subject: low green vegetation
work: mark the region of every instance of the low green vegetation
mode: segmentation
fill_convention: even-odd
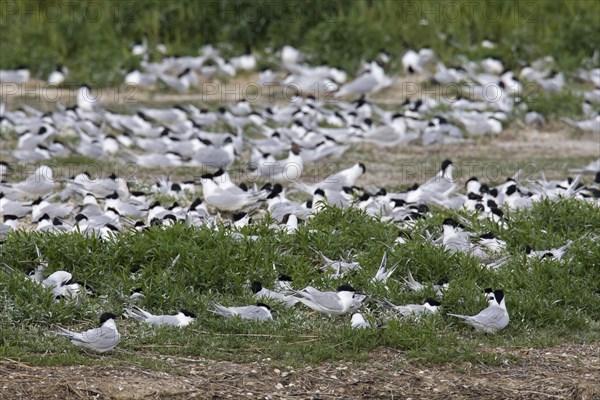
[[[16,269],[16,273],[0,273],[0,356],[40,365],[106,363],[132,363],[161,370],[164,366],[160,356],[194,356],[241,361],[259,361],[269,357],[275,365],[296,365],[339,359],[366,360],[370,351],[383,347],[404,351],[407,357],[427,364],[451,362],[501,363],[493,348],[538,347],[568,342],[585,343],[600,341],[600,302],[596,290],[600,289],[599,248],[600,216],[596,207],[579,200],[536,203],[531,210],[510,212],[507,228],[467,213],[433,209],[430,217],[405,230],[411,235],[406,244],[393,244],[400,230],[397,226],[374,219],[357,210],[325,209],[291,235],[273,232],[268,216],[238,231],[249,238],[236,240],[229,227],[191,229],[180,223],[168,228],[153,227],[138,233],[122,233],[108,240],[74,234],[56,235],[19,231],[10,234],[0,248],[2,262]],[[281,272],[293,276],[296,289],[308,285],[333,291],[338,284],[347,282],[372,296],[361,309],[367,318],[383,327],[361,331],[350,330],[350,315],[329,318],[310,311],[300,304],[289,310],[272,302],[274,321],[261,323],[224,319],[206,311],[211,300],[227,305],[255,304],[248,282],[259,279],[268,288]],[[120,318],[116,322],[123,336],[118,348],[105,357],[91,359],[68,341],[52,334],[54,324],[82,330],[96,325],[99,314],[108,310],[120,315],[128,303],[130,289],[140,287],[146,295],[138,304],[152,313],[173,313],[184,307],[198,314],[198,321],[183,329],[155,328]],[[422,238],[426,231],[439,235],[444,217],[464,217],[478,233],[493,231],[506,242],[511,261],[496,272],[484,269],[475,258],[432,246]],[[445,276],[450,282],[440,314],[418,320],[402,319],[384,313],[374,299],[386,297],[395,304],[420,303],[435,294],[432,288],[420,293],[406,292],[401,278],[410,270],[418,281],[429,284]],[[84,296],[79,303],[67,300],[55,301],[49,291],[24,279],[23,271],[37,265],[36,244],[49,264],[47,272],[63,269],[95,289],[97,297]],[[474,314],[487,304],[481,291],[487,287],[504,288],[511,322],[506,329],[494,335],[477,334],[459,321],[444,315],[448,312]],[[337,281],[316,269],[322,265],[315,249],[334,259],[351,257],[362,265],[364,269]],[[564,245],[569,239],[575,242],[562,260],[537,260],[525,257],[526,244],[539,251]],[[389,291],[370,282],[386,250],[389,264],[401,263],[388,283]],[[172,267],[172,260],[179,254],[181,259]]]
[[[529,96],[525,96],[524,100],[528,110],[538,112],[542,114],[547,118],[553,120],[557,120],[562,117],[578,117],[582,115],[582,107],[583,99],[581,95],[578,95],[569,91],[565,91],[557,93],[546,93],[539,91],[540,92],[533,93]]]

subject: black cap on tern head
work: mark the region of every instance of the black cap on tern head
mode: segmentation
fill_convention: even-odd
[[[108,312],[107,313],[103,313],[100,317],[100,323],[101,325],[105,323],[107,321],[111,319],[113,319],[113,321],[116,317],[116,315],[112,313]]]
[[[46,213],[42,215],[38,220],[38,222],[44,220],[50,220],[50,216]]]
[[[447,159],[443,161],[441,166],[441,170],[444,171],[453,163],[451,160]]]
[[[487,206],[491,208],[496,207],[498,207],[498,204],[493,200],[489,199],[486,204],[487,204]]]
[[[261,291],[263,287],[262,288],[262,284],[258,281],[253,281],[251,285],[251,288],[252,292],[256,294],[257,293]]]
[[[497,302],[500,303],[504,298],[504,293],[502,289],[496,289],[498,290],[494,290],[494,294]]]
[[[472,200],[481,201],[483,198],[484,197],[473,192],[469,192],[467,198],[470,200]]]
[[[447,225],[452,226],[456,228],[462,226],[457,221],[452,218],[447,218],[443,221],[443,225]]]
[[[425,301],[425,303],[427,303],[432,306],[441,306],[441,303],[438,301],[432,298],[427,298]]]
[[[491,207],[490,210],[493,214],[498,216],[499,217],[503,217],[504,215],[503,211],[500,208],[496,207]]]
[[[247,216],[247,213],[243,212],[239,212],[241,213],[234,213],[232,217],[233,221],[236,222],[242,219]]]
[[[269,194],[268,198],[273,198],[282,193],[283,189],[282,185],[278,183],[277,183],[272,187],[270,195]]]
[[[293,143],[291,149],[292,153],[295,155],[299,155],[301,151],[301,147],[297,143]]]
[[[190,206],[190,209],[194,209],[203,203],[202,202],[202,201],[198,196]]]
[[[197,318],[195,314],[186,309],[181,309],[180,312],[186,316],[188,317],[195,318],[193,319]]]
[[[260,307],[264,307],[268,309],[269,310],[271,310],[271,307],[268,305],[264,303],[258,302],[260,303],[255,304]]]
[[[356,292],[356,291],[353,287],[348,284],[344,284],[339,286],[338,285],[337,292],[346,291],[352,292]]]
[[[88,220],[88,217],[85,215],[80,213],[76,215],[75,220],[78,222],[82,220]]]

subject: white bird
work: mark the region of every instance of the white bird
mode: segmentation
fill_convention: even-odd
[[[287,67],[295,65],[303,61],[304,55],[299,51],[293,47],[289,45],[285,45],[281,51],[281,57],[283,65]]]
[[[328,315],[340,315],[345,314],[358,305],[367,297],[363,294],[356,293],[355,289],[349,285],[342,285],[337,288],[337,292],[323,292],[310,286],[300,291],[296,290],[291,291],[298,296],[299,301],[315,311],[324,313]]]
[[[46,200],[42,200],[41,198],[37,198],[39,199],[31,203],[32,208],[31,217],[32,222],[36,222],[43,214],[48,214],[51,219],[56,217],[63,218],[69,215],[74,211],[74,207],[68,204],[63,204],[51,203]]]
[[[184,327],[192,323],[196,320],[196,315],[188,310],[183,309],[178,313],[174,315],[154,315],[138,307],[135,306],[131,309],[126,309],[125,314],[137,321],[146,323],[156,327],[165,326]]]
[[[441,305],[439,301],[431,298],[427,298],[423,304],[410,304],[398,306],[392,306],[391,309],[396,312],[397,312],[403,316],[410,316],[412,315],[417,316],[423,314],[432,313],[436,313]]]
[[[30,72],[28,68],[22,66],[14,70],[0,70],[0,82],[20,84],[28,82],[30,79]]]
[[[18,229],[18,219],[20,218],[14,215],[6,214],[3,217],[3,221],[0,225],[0,240],[4,240],[8,235],[9,233]]]
[[[294,143],[286,159],[273,161],[269,159],[260,160],[256,165],[250,165],[251,169],[248,174],[254,179],[262,177],[269,181],[282,182],[297,182],[300,178],[303,172],[304,164],[301,154],[301,149],[299,145]]]
[[[414,279],[412,274],[409,269],[409,271],[407,271],[407,278],[403,278],[406,284],[408,289],[412,291],[419,291],[423,290],[427,287],[426,286],[418,282]]]
[[[69,72],[67,68],[66,67],[62,65],[58,65],[54,71],[50,73],[50,74],[48,78],[48,84],[57,86],[61,85],[64,81]]]
[[[423,75],[430,76],[432,72],[437,66],[437,60],[433,51],[427,48],[423,48],[417,53],[412,50],[408,50],[403,56],[401,60],[405,73],[412,74],[414,73]]]
[[[183,165],[183,161],[181,155],[176,153],[170,152],[165,154],[155,153],[136,154],[132,154],[131,156],[134,162],[139,166],[143,168],[161,168],[178,167]]]
[[[339,90],[335,95],[335,97],[340,97],[348,95],[363,95],[368,94],[372,92],[376,89],[379,84],[379,82],[375,76],[369,71],[365,71],[360,75],[350,82],[342,86]]]
[[[228,211],[236,211],[248,206],[257,204],[260,200],[264,198],[266,194],[265,192],[246,192],[235,194],[228,190],[222,188],[213,181],[212,174],[202,175],[201,185],[202,184],[204,198],[206,203],[218,209]]]
[[[395,265],[388,269],[387,268],[387,252],[384,252],[380,266],[377,272],[375,277],[370,281],[373,283],[381,283],[385,285],[387,281],[396,269],[399,263],[398,261]]]
[[[467,253],[471,248],[468,232],[464,231],[459,228],[459,224],[452,218],[446,218],[443,223],[443,230],[442,243],[445,248],[454,253],[460,252]]]
[[[562,118],[563,121],[572,126],[580,130],[587,131],[596,132],[600,132],[600,114],[592,118],[587,120],[575,121],[569,118]]]
[[[351,167],[331,175],[327,177],[322,181],[312,185],[308,185],[298,181],[294,186],[308,194],[312,195],[317,189],[326,190],[339,191],[346,187],[352,187],[358,178],[366,172],[366,166],[362,163],[357,163]]]
[[[369,65],[368,69],[362,73],[352,81],[347,83],[340,87],[339,91],[335,95],[335,97],[340,97],[348,95],[365,95],[374,93],[388,87],[392,84],[392,79],[385,75],[385,71],[378,65],[376,61],[372,61]]]
[[[142,72],[138,70],[132,70],[128,72],[124,79],[125,85],[137,85],[145,87],[150,87],[155,85],[158,77],[157,74],[149,72]]]
[[[238,57],[233,57],[230,61],[231,65],[235,68],[239,70],[252,71],[256,69],[257,62],[256,57],[251,54],[246,54]]]
[[[52,168],[45,166],[41,166],[36,169],[36,171],[25,180],[11,185],[0,185],[0,192],[2,189],[9,198],[10,198],[9,194],[13,195],[19,198],[30,198],[43,197],[50,193],[54,189],[55,183],[53,179],[53,173]]]
[[[100,99],[99,95],[93,96],[90,86],[84,85],[78,89],[77,96],[77,107],[82,111],[88,113],[94,112],[97,106]]]
[[[11,200],[6,198],[4,193],[0,192],[0,216],[6,216],[11,215],[16,217],[21,218],[28,214],[32,211],[32,206],[24,204],[17,200]]]
[[[277,291],[288,291],[293,289],[290,283],[294,280],[290,276],[285,274],[280,274],[276,281],[274,285]],[[274,267],[275,270],[275,264],[273,267]]]
[[[503,63],[499,60],[492,58],[486,58],[480,62],[480,65],[484,71],[488,74],[491,74],[499,76],[503,72],[504,68]]]
[[[257,281],[254,281],[251,286],[255,299],[260,301],[261,300],[265,301],[272,300],[277,302],[284,303],[286,307],[291,307],[295,305],[299,300],[295,297],[291,295],[286,295],[263,287],[261,283]]]
[[[570,239],[565,245],[555,249],[545,250],[538,250],[536,251],[532,250],[530,246],[526,246],[526,252],[529,257],[535,257],[544,259],[547,258],[551,258],[559,260],[563,257],[567,250],[571,247],[574,242]]]
[[[324,264],[320,269],[322,271],[331,270],[335,271],[334,277],[340,277],[346,273],[352,271],[361,269],[360,263],[356,262],[349,262],[341,260],[333,260],[325,256],[323,253],[319,252]]]
[[[212,303],[213,309],[209,309],[209,311],[224,317],[229,318],[238,316],[243,319],[259,320],[261,321],[273,319],[270,311],[270,307],[263,303],[257,303],[257,305],[234,307],[226,307],[216,303]]]
[[[226,137],[223,147],[218,147],[210,146],[198,149],[193,155],[191,159],[191,164],[210,168],[221,169],[225,170],[229,168],[234,161],[236,156],[235,144],[231,137]]]
[[[409,191],[406,197],[406,201],[410,203],[441,201],[448,198],[449,195],[455,190],[456,186],[453,179],[453,163],[449,159],[442,162],[440,171],[433,177],[414,190]]]
[[[351,322],[351,328],[354,329],[367,329],[371,328],[371,324],[367,321],[365,320],[364,316],[360,313],[355,313],[352,315]]]
[[[505,328],[509,323],[510,319],[506,308],[504,294],[503,290],[499,289],[494,291],[494,299],[489,298],[490,305],[475,316],[469,316],[453,314],[448,314],[448,315],[463,319],[468,324],[474,327],[476,331],[479,331],[487,333],[492,333]]]
[[[74,345],[100,353],[104,353],[109,351],[116,347],[120,340],[120,336],[114,319],[117,317],[111,313],[103,313],[100,317],[100,327],[92,329],[80,333],[58,327],[57,335],[69,338]]]
[[[183,72],[180,73],[175,77],[163,73],[159,73],[159,79],[163,82],[170,88],[178,92],[186,92],[193,86],[197,86],[199,82],[197,77],[194,71],[187,67]]]
[[[72,275],[71,273],[64,271],[56,271],[40,282],[51,290],[54,297],[57,298],[65,297],[77,299],[81,293],[81,288],[79,284],[73,282]],[[38,279],[35,274],[33,279]]]

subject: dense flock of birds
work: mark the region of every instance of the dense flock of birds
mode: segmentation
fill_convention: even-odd
[[[423,140],[424,144],[443,141],[444,137],[461,138],[463,132],[472,135],[501,132],[503,124],[515,118],[522,118],[527,125],[544,125],[546,120],[542,114],[529,111],[525,100],[540,93],[555,93],[567,90],[582,97],[582,120],[563,119],[567,124],[584,131],[600,131],[600,68],[589,69],[581,68],[567,75],[558,71],[555,60],[549,55],[528,64],[523,62],[519,71],[508,70],[500,59],[487,58],[478,62],[462,59],[459,66],[447,66],[439,60],[433,50],[425,48],[418,51],[408,50],[399,58],[404,76],[388,76],[386,69],[398,63],[392,55],[384,51],[374,60],[364,63],[353,80],[349,79],[346,71],[324,65],[312,66],[304,62],[306,57],[302,52],[288,45],[276,53],[279,57],[273,64],[278,68],[263,68],[253,84],[259,87],[276,86],[304,97],[312,95],[329,99],[353,96],[368,96],[390,87],[396,82],[407,84],[406,91],[412,97],[422,97],[421,101],[411,105],[400,120],[394,121],[394,113],[382,117],[377,126],[362,126],[358,129],[369,131],[378,126],[395,129],[397,136],[404,136],[395,143]],[[250,53],[228,59],[221,56],[219,50],[209,45],[202,47],[197,56],[169,57],[165,46],[160,45],[154,50],[145,41],[132,47],[132,55],[141,57],[141,69],[124,72],[124,83],[146,89],[165,87],[176,92],[203,91],[203,83],[226,82],[239,74],[255,72],[258,64],[257,56]],[[20,67],[15,70],[0,70],[0,83],[22,84],[32,79],[28,67]],[[69,70],[60,64],[47,78],[48,85],[59,86],[64,82]],[[149,54],[153,51],[164,56],[160,62],[148,62]],[[355,125],[353,119],[333,122],[336,127]],[[428,126],[435,132],[442,131],[442,136],[433,132],[432,137],[420,137]],[[428,82],[440,85],[438,89],[425,89],[418,84]],[[493,43],[486,41],[481,47],[494,47]],[[445,125],[451,122],[463,129]],[[424,124],[412,123],[415,118]],[[440,112],[444,108],[450,108],[448,112]],[[286,110],[293,114],[296,108]],[[573,87],[574,82],[583,88]]]
[[[234,185],[229,179],[217,179],[228,174],[222,170],[202,177],[204,202],[199,197],[187,208],[176,203],[167,208],[151,200],[152,193],[129,192],[128,183],[117,176],[95,181],[85,174],[62,183],[60,190],[50,195],[57,184],[47,177],[51,176],[51,168],[43,165],[27,180],[13,184],[3,184],[2,210],[19,214],[4,214],[4,228],[14,229],[19,218],[31,216],[36,230],[58,233],[73,231],[88,235],[98,235],[108,241],[120,231],[131,232],[153,225],[167,226],[175,223],[223,229],[222,216],[210,213],[211,210],[245,211],[232,217],[228,233],[236,240],[256,240],[257,236],[248,236],[236,229],[251,223],[250,216],[268,210],[279,223],[272,226],[272,235],[294,235],[299,224],[321,211],[326,204],[339,207],[359,207],[374,217],[389,221],[406,231],[419,219],[430,216],[429,205],[470,210],[480,218],[489,218],[502,225],[508,224],[503,210],[531,207],[536,201],[573,198],[600,206],[600,171],[596,171],[596,183],[588,185],[580,184],[580,175],[561,181],[537,180],[526,185],[515,176],[498,186],[490,187],[473,178],[466,183],[466,194],[458,193],[452,176],[453,162],[445,160],[438,174],[422,184],[401,192],[388,192],[383,188],[372,194],[354,183],[365,171],[365,165],[357,164],[317,184],[311,200],[301,203],[286,198],[283,184],[267,184],[259,191]],[[291,277],[283,275],[269,289],[256,280],[250,285],[258,304],[254,305],[228,306],[213,303],[209,311],[221,316],[264,321],[273,319],[268,303],[278,302],[290,308],[300,303],[318,313],[329,315],[351,314],[352,329],[367,329],[376,328],[359,310],[368,294],[356,291],[351,285],[341,285],[334,291],[321,290],[310,285],[300,290],[293,288]],[[505,249],[507,244],[492,233],[476,234],[467,220],[447,219],[443,221],[441,235],[429,234],[424,240],[453,252],[462,252],[480,260],[482,267],[497,270],[511,260]],[[378,305],[395,315],[411,319],[438,312],[444,293],[450,283],[444,278],[432,285],[417,282],[408,270],[405,281],[407,290],[419,292],[433,287],[437,298],[427,298],[423,304],[396,305],[385,299],[374,299]],[[80,296],[95,293],[88,285],[75,282],[72,273],[57,270],[48,276],[43,275],[47,266],[38,250],[39,267],[28,271],[24,277],[46,287],[55,297],[79,301]],[[510,321],[503,290],[489,288],[484,292],[489,306],[474,316],[450,314],[482,332],[493,333],[506,327]],[[109,351],[117,345],[120,339],[113,313],[103,313],[100,320],[102,326],[80,333],[57,327],[59,335],[68,337],[74,344],[99,352]],[[186,326],[197,319],[194,313],[184,309],[174,315],[154,315],[132,303],[145,295],[140,290],[131,294],[131,303],[125,310],[125,316],[154,326]],[[320,253],[322,270],[334,279],[343,279],[348,273],[363,268],[359,263],[346,260],[333,260]],[[527,257],[561,259],[574,241],[569,241],[559,248],[540,250],[526,249]],[[398,266],[388,267],[386,253],[371,283],[384,286]],[[402,245],[409,238],[400,234],[392,245]],[[168,190],[179,196],[181,191],[172,188],[180,183],[170,183]],[[297,187],[309,192],[313,189],[304,184],[293,183]],[[54,196],[68,202],[53,203],[47,200]],[[21,274],[4,264],[3,272]],[[597,168],[598,161],[585,168]],[[28,204],[35,196],[42,196]]]
[[[428,218],[432,206],[471,211],[479,218],[506,225],[505,210],[529,208],[537,201],[570,198],[600,206],[600,159],[575,172],[595,174],[595,181],[584,185],[580,175],[562,180],[522,180],[518,173],[495,187],[471,177],[462,191],[453,178],[453,161],[445,160],[435,177],[402,191],[358,186],[357,182],[368,169],[362,162],[310,183],[302,179],[305,165],[342,156],[352,145],[365,142],[388,148],[418,141],[422,145],[466,141],[475,135],[501,132],[504,123],[522,108],[520,81],[497,60],[489,59],[455,68],[446,68],[429,49],[408,52],[401,58],[405,71],[446,84],[475,80],[480,94],[470,98],[406,100],[398,112],[386,111],[368,97],[394,83],[384,70],[387,54],[368,64],[354,80],[346,82],[346,72],[327,67],[311,67],[302,63],[302,54],[289,46],[282,50],[282,72],[260,72],[261,82],[295,83],[301,89],[317,84],[339,97],[354,96],[358,100],[330,102],[300,93],[285,104],[254,105],[243,99],[213,111],[186,104],[164,109],[140,107],[132,114],[121,114],[107,110],[91,100],[89,88],[80,87],[76,105],[68,107],[59,104],[57,111],[43,112],[25,104],[13,111],[0,104],[0,130],[16,134],[16,146],[1,155],[11,161],[0,162],[0,239],[17,229],[101,236],[105,241],[120,233],[180,223],[193,227],[223,228],[223,222],[231,228],[227,232],[237,240],[256,240],[238,230],[267,212],[276,220],[271,234],[293,235],[300,225],[328,206],[359,208],[371,216],[409,229],[419,218]],[[368,295],[343,284],[335,291],[323,291],[313,287],[294,290],[290,276],[281,276],[270,289],[255,281],[251,286],[258,304],[229,307],[212,303],[211,312],[226,317],[262,320],[273,319],[268,303],[277,301],[291,308],[300,303],[314,311],[330,315],[352,314],[351,325],[357,329],[373,327],[358,310]],[[205,47],[199,57],[166,58],[160,63],[143,62],[144,70],[128,73],[126,80],[149,87],[160,81],[175,90],[186,91],[204,79],[256,68],[256,59],[248,55],[225,61],[214,48]],[[49,160],[74,155],[105,161],[110,159],[141,168],[160,169],[187,166],[203,171],[191,180],[177,181],[165,176],[154,183],[134,181],[133,176],[92,176],[87,171],[68,178],[56,176]],[[425,237],[430,244],[477,257],[484,268],[499,269],[509,261],[504,242],[490,233],[474,233],[467,220],[445,219],[440,235]],[[503,289],[485,289],[488,307],[475,316],[454,315],[480,331],[491,333],[507,327],[509,320]],[[104,313],[99,320],[102,326],[79,334],[59,327],[58,334],[69,337],[74,344],[100,352],[111,350],[120,340],[113,313]],[[26,277],[48,288],[56,296],[77,299],[89,290],[66,271],[56,271],[46,277],[42,254],[37,254],[41,264]],[[565,83],[563,74],[551,72],[552,60],[547,58],[521,70],[520,76],[547,91],[560,91]],[[384,299],[378,299],[379,304],[405,317],[437,312],[449,281],[442,279],[434,285],[438,298],[429,298],[422,304],[395,305]],[[186,326],[197,318],[186,309],[175,315],[154,315],[132,304],[124,313],[130,318],[156,326]],[[330,259],[321,254],[323,268],[339,279],[352,270],[362,268],[357,262]],[[595,84],[596,89],[585,92],[585,107],[600,102],[600,69],[578,72],[579,79]],[[570,241],[558,249],[526,250],[529,257],[560,259],[574,242]],[[385,285],[397,266],[388,267],[385,254],[372,282]],[[599,131],[600,116],[588,114],[589,120],[568,122],[583,130]],[[418,283],[409,272],[404,282],[409,290],[420,291],[433,285]],[[21,79],[23,71],[1,71],[0,80]],[[527,123],[543,123],[543,116],[526,113]],[[492,97],[482,92],[492,83],[495,93]],[[393,244],[402,244],[407,239],[400,235]],[[133,293],[131,299],[143,297],[143,293]],[[61,77],[55,74],[50,81],[57,83]],[[19,273],[4,265],[4,272]],[[158,199],[173,198],[168,205]],[[145,54],[143,46],[133,51]],[[36,165],[31,172],[23,166]]]

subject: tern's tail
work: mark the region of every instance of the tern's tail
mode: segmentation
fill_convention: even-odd
[[[459,318],[466,320],[470,317],[469,316],[453,314],[449,313],[447,315]]]
[[[232,315],[231,311],[228,308],[216,303],[212,303],[212,305],[213,309],[209,309],[210,312],[226,317],[231,317]]]
[[[150,314],[140,308],[136,307],[131,308],[133,309],[125,309],[125,315],[139,322],[145,322],[149,315]]]
[[[415,281],[410,271],[411,270],[407,271],[407,278],[402,277],[402,278],[405,282],[410,290],[414,291],[418,291],[420,288],[419,289],[419,284]]]
[[[59,326],[56,326],[56,334],[60,336],[66,337],[72,339],[76,338],[78,334],[78,333],[68,330]]]

